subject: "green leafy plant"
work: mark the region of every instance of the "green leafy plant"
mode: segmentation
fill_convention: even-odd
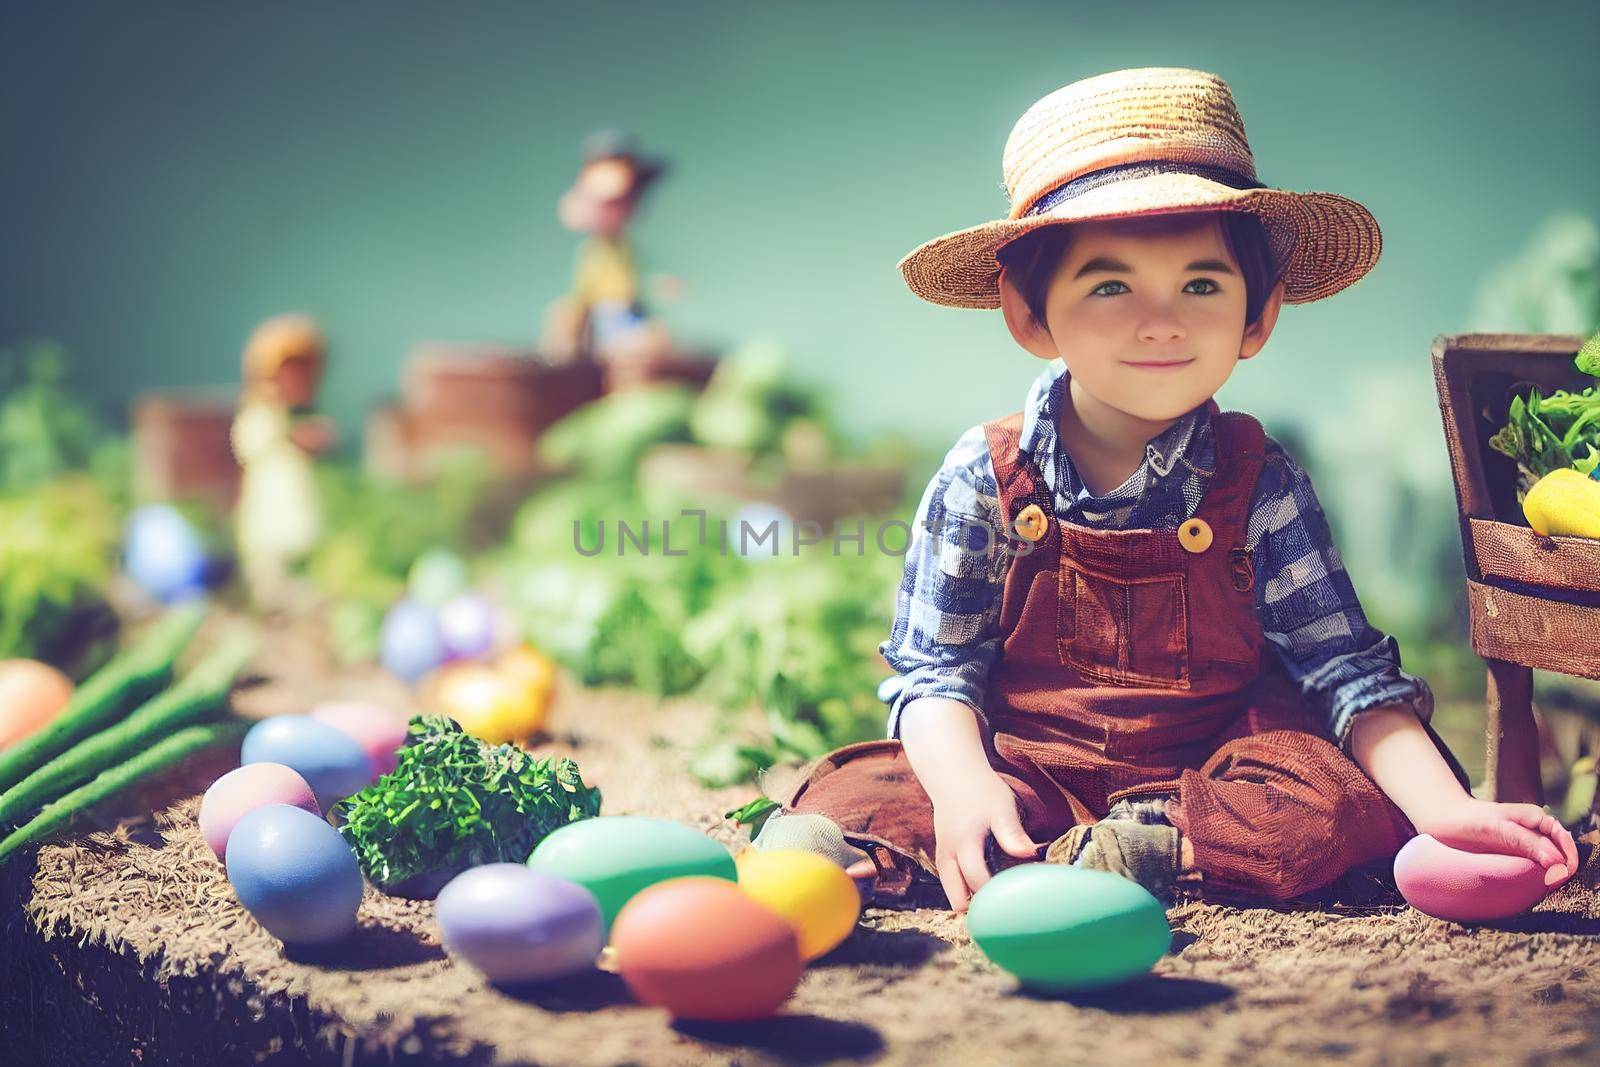
[[[453,720],[435,716],[418,716],[411,721],[407,745],[401,750],[395,770],[372,785],[336,805],[333,812],[342,820],[339,830],[354,849],[365,875],[376,885],[388,891],[421,881],[442,879],[468,867],[493,862],[524,862],[544,836],[568,823],[600,814],[601,791],[583,784],[576,762],[562,757],[537,758],[513,744],[490,745],[464,732]]]
[[[38,485],[71,471],[89,468],[97,450],[108,440],[107,430],[89,407],[67,389],[67,360],[60,346],[49,343],[36,343],[20,349],[0,349],[0,490],[20,490]]]
[[[93,668],[108,650],[104,640],[114,634],[116,623],[103,594],[114,570],[119,542],[120,514],[100,486],[85,474],[69,474],[24,492],[0,495],[0,658],[23,657],[50,661],[77,675]]]
[[[1581,347],[1575,358],[1575,364],[1580,371],[1593,377],[1600,378],[1600,332],[1587,339]]]
[[[749,837],[753,840],[767,820],[780,807],[778,803],[764,796],[759,796],[739,807],[724,813],[724,817],[731,820],[737,825],[749,827]]]
[[[799,552],[744,558],[720,545],[717,515],[707,515],[707,543],[700,544],[693,518],[673,519],[670,556],[659,522],[651,524],[645,546],[618,551],[617,520],[639,529],[639,516],[680,514],[676,506],[646,506],[628,487],[570,483],[542,491],[525,503],[514,525],[515,536],[501,563],[500,577],[525,636],[587,684],[623,685],[666,697],[691,690],[720,709],[707,738],[690,757],[690,772],[710,786],[742,782],[782,759],[809,759],[833,748],[881,734],[886,713],[874,693],[887,669],[875,655],[877,644],[890,629],[901,558],[876,551],[834,554],[826,543]],[[761,725],[751,728],[747,713],[755,707],[763,714]],[[585,553],[574,547],[574,524]]]
[[[806,424],[790,438],[790,450],[798,449],[825,456],[833,445],[820,400],[814,391],[796,384],[787,350],[772,339],[757,339],[747,342],[721,359],[690,415],[690,428],[697,442],[759,455],[780,449],[792,424],[799,419]]]
[[[589,479],[612,481],[631,479],[641,458],[654,444],[688,439],[688,422],[695,398],[692,389],[676,385],[657,385],[611,393],[571,412],[546,430],[539,441],[540,456],[554,467],[571,469]]]
[[[1518,468],[1518,499],[1522,498],[1535,482],[1555,469],[1573,468],[1594,477],[1600,465],[1600,388],[1591,386],[1578,392],[1559,390],[1545,397],[1537,386],[1531,386],[1526,397],[1514,396],[1509,406],[1506,424],[1489,439],[1489,446],[1516,461]],[[1600,338],[1592,339],[1583,347],[1576,362],[1580,370],[1593,375],[1600,371]]]

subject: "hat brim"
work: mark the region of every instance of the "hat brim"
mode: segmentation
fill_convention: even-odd
[[[1239,190],[1189,173],[1165,173],[1103,185],[1065,201],[1046,215],[993,221],[927,241],[901,260],[899,267],[910,289],[921,298],[946,306],[993,309],[1000,306],[998,248],[1039,227],[1084,221],[1221,210],[1257,213],[1266,228],[1276,263],[1283,264],[1284,302],[1304,303],[1332,296],[1369,273],[1381,254],[1382,238],[1377,222],[1364,206],[1339,194],[1265,189]]]

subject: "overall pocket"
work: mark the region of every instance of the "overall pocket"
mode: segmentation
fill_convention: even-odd
[[[1061,662],[1086,678],[1117,686],[1186,690],[1191,688],[1191,674],[1186,575],[1182,571],[1123,579],[1082,567],[1063,557],[1059,570],[1058,649]]]

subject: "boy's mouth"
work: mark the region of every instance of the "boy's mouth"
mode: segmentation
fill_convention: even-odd
[[[1170,371],[1187,365],[1195,361],[1192,359],[1171,361],[1133,361],[1127,362],[1127,366],[1143,369],[1159,371]]]

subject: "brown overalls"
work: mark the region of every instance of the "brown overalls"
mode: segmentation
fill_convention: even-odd
[[[1332,743],[1265,641],[1255,609],[1254,576],[1245,539],[1252,492],[1263,463],[1264,432],[1247,413],[1220,413],[1212,400],[1218,467],[1194,516],[1181,525],[1194,537],[1173,530],[1088,528],[1056,518],[1050,492],[1033,461],[1019,454],[1020,414],[985,425],[1003,512],[1011,524],[1032,503],[1049,522],[1030,553],[1013,557],[1003,589],[999,627],[1004,639],[989,679],[985,744],[991,764],[1016,794],[1023,825],[1034,841],[1047,844],[1077,822],[1094,822],[1120,798],[1166,792],[1169,817],[1189,841],[1205,897],[1286,900],[1322,887],[1355,867],[1392,856],[1415,831],[1384,793]],[[826,814],[878,862],[878,896],[902,898],[913,880],[937,884],[932,806],[896,739],[853,744],[823,757],[784,810]],[[1022,863],[991,847],[992,869]],[[1210,526],[1208,546],[1194,519]]]

